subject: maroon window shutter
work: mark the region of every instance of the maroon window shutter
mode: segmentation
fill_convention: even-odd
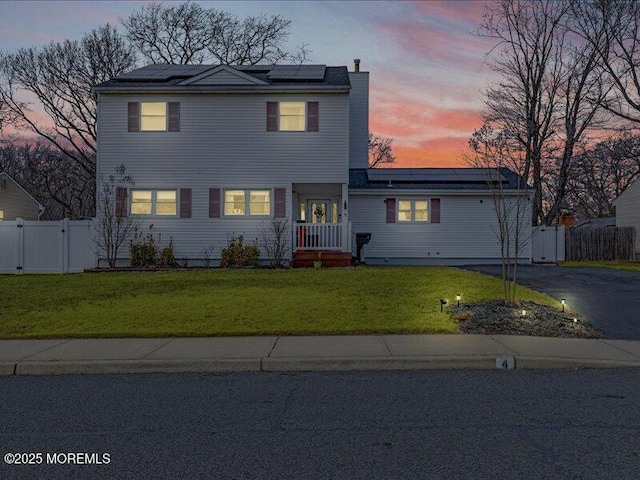
[[[396,223],[396,199],[394,198],[388,198],[385,200],[386,204],[386,223]]]
[[[431,202],[431,223],[440,223],[440,211],[441,213],[440,204],[440,199],[438,198],[432,198],[430,204]]]
[[[278,131],[278,102],[267,102],[267,131]]]
[[[139,102],[128,102],[128,132],[139,132]]]
[[[192,208],[192,188],[180,188],[180,218],[191,218],[192,214],[191,212]]]
[[[307,102],[307,131],[319,131],[319,102]]]
[[[116,187],[116,203],[115,207],[116,213],[116,217],[120,218],[127,216],[127,189],[123,187]]]
[[[168,102],[168,131],[173,132],[180,132],[180,102]]]
[[[286,188],[274,188],[274,218],[286,218]]]
[[[220,218],[221,214],[220,189],[218,188],[209,188],[209,218]]]

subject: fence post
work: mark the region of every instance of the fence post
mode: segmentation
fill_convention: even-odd
[[[18,239],[17,244],[16,272],[16,273],[20,274],[24,273],[24,220],[20,218],[16,218],[17,235]]]
[[[64,218],[61,222],[62,244],[62,250],[63,248],[62,257],[62,273],[69,273],[69,218]]]

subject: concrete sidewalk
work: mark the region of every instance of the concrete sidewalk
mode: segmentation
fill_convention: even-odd
[[[209,373],[240,372],[282,372],[315,371],[457,369],[494,369],[515,364],[515,368],[591,368],[640,367],[640,341],[572,339],[495,335],[475,335],[454,334],[448,335],[276,336],[252,337],[105,339],[41,340],[0,340],[0,375],[38,375],[61,374],[195,372]]]

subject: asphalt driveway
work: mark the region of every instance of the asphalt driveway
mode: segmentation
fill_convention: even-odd
[[[604,268],[576,267],[561,267],[554,265],[534,265],[518,267],[518,283],[558,299],[565,298],[568,306],[580,313],[609,338],[640,340],[640,272],[623,271]],[[501,266],[470,266],[465,268],[494,276],[501,277]]]

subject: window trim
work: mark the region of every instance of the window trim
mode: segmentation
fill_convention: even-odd
[[[139,104],[139,111],[138,116],[139,120],[139,132],[150,133],[160,133],[169,131],[169,101],[148,101],[144,102],[140,101]],[[147,130],[143,129],[142,123],[143,115],[142,111],[143,109],[143,104],[149,104],[151,103],[164,103],[165,107],[165,116],[164,114],[165,122],[165,126],[164,130]],[[161,117],[158,115],[144,115],[147,117]]]
[[[429,198],[412,197],[410,198],[396,198],[396,222],[403,224],[422,224],[431,223],[431,202]],[[427,206],[427,220],[416,220],[416,202],[426,202]],[[410,202],[410,220],[405,220],[400,218],[400,202],[406,201]]]
[[[162,218],[180,218],[179,188],[133,188],[130,191],[128,205],[130,215],[137,216],[148,216]],[[171,214],[161,214],[157,213],[157,192],[168,192],[170,191],[175,193],[175,213]],[[151,207],[151,213],[133,213],[133,199],[135,191],[147,192],[151,192],[151,199],[150,203]],[[160,202],[163,203],[171,203],[169,202]]]
[[[274,204],[274,189],[265,187],[263,188],[254,187],[250,188],[221,188],[221,197],[222,203],[221,208],[222,218],[231,219],[239,218],[242,219],[250,218],[259,219],[273,218],[275,205]],[[269,192],[269,214],[251,214],[251,192]],[[244,214],[227,214],[226,209],[227,201],[226,196],[227,192],[231,192],[234,191],[242,191],[244,195]]]

